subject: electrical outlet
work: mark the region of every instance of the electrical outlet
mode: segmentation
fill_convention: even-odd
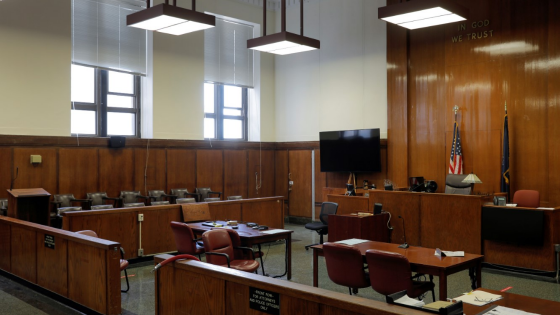
[[[138,251],[138,255],[141,256],[145,255],[144,254],[144,250],[143,249],[139,249]]]
[[[138,214],[138,222],[143,222],[144,219],[144,215],[142,214]]]

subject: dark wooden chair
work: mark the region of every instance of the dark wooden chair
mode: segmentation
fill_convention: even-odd
[[[328,242],[323,244],[323,249],[328,275],[331,280],[335,283],[349,288],[349,294],[352,295],[353,289],[356,294],[359,288],[365,288],[371,286],[369,276],[365,271],[364,268],[363,258],[360,251],[355,247],[343,244],[333,243]]]
[[[260,264],[254,259],[254,254],[251,254],[252,259],[245,259],[235,256],[235,250],[238,249],[253,253],[252,248],[240,247],[233,247],[232,240],[227,231],[223,229],[217,230],[210,230],[203,233],[202,238],[207,262],[213,264],[238,270],[249,272],[256,272]]]
[[[196,239],[192,230],[186,223],[172,221],[170,224],[173,232],[178,253],[183,254],[197,255],[201,260],[201,254],[204,253],[204,247],[198,245],[197,241],[201,239]]]

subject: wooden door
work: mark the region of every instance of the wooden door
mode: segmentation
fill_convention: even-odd
[[[289,192],[289,215],[294,216],[311,218],[312,212],[312,150],[295,150],[293,151],[289,151],[289,172],[291,180],[294,183]]]

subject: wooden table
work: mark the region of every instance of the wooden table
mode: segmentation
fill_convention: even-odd
[[[365,254],[368,249],[373,249],[391,252],[399,253],[405,256],[409,261],[411,265],[411,269],[416,272],[431,275],[439,276],[439,300],[446,300],[447,296],[447,276],[466,269],[470,270],[469,275],[471,278],[471,285],[474,290],[481,286],[481,264],[484,256],[480,255],[465,253],[465,257],[446,257],[440,258],[434,255],[435,249],[432,249],[412,246],[407,249],[398,248],[398,244],[386,243],[370,241],[355,245],[354,246],[360,250],[365,259]],[[318,255],[323,256],[322,245],[311,246],[313,250],[313,286],[318,287]]]
[[[291,236],[293,232],[286,230],[282,232],[271,234],[262,233],[263,231],[258,230],[248,227],[243,223],[239,223],[237,231],[244,246],[251,247],[255,245],[259,246],[260,251],[260,244],[272,242],[279,240],[285,240],[286,244],[286,250],[285,254],[286,260],[286,270],[284,274],[279,276],[273,276],[276,277],[280,277],[287,274],[287,279],[291,280]],[[201,234],[207,231],[215,228],[208,226],[202,225],[203,221],[198,223],[187,223],[196,234]],[[223,224],[223,229],[231,229],[231,227],[226,225],[226,222],[222,221],[215,221],[216,223]],[[277,229],[270,229],[266,231],[272,231]]]
[[[464,314],[469,315],[476,315],[494,305],[498,305],[510,308],[521,310],[532,313],[535,313],[543,315],[555,315],[559,313],[560,309],[560,304],[559,302],[547,300],[531,297],[510,293],[497,291],[484,288],[480,290],[487,292],[503,296],[503,299],[497,301],[483,306],[477,306],[463,303]]]

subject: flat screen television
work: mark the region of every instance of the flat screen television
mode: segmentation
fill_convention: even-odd
[[[380,147],[380,129],[362,129],[360,130],[332,131],[320,132],[320,158],[321,172],[381,172]]]

